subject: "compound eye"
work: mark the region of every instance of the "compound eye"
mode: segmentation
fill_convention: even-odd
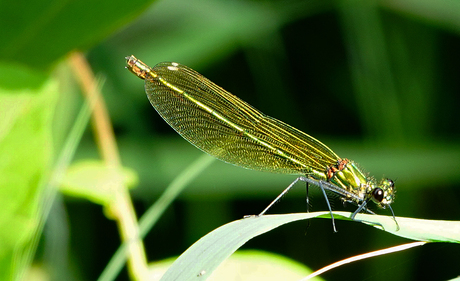
[[[381,202],[383,200],[384,194],[383,190],[379,188],[377,188],[373,190],[372,195],[374,199],[378,202]]]
[[[387,179],[387,180],[389,184],[389,186],[393,188],[394,186],[394,181],[390,179]]]

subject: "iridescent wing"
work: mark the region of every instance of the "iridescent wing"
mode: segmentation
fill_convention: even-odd
[[[327,167],[336,163],[339,158],[333,151],[316,139],[285,123],[264,114],[245,102],[218,86],[195,71],[183,65],[176,63],[165,62],[157,64],[145,78],[145,86],[148,98],[153,106],[163,119],[183,137],[198,148],[215,157],[226,162],[249,169],[291,174],[309,174],[313,170],[324,172]]]

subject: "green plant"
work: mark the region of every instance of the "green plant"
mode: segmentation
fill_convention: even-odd
[[[453,219],[456,226],[459,208],[457,163],[460,153],[458,142],[457,52],[460,8],[456,1],[258,1],[178,1],[159,1],[134,22],[135,18],[150,5],[148,1],[86,1],[50,3],[44,1],[0,3],[0,186],[2,211],[0,229],[0,280],[23,278],[32,262],[41,270],[48,268],[48,277],[61,280],[93,279],[99,276],[119,242],[113,242],[103,255],[103,244],[117,239],[116,228],[108,223],[109,231],[99,227],[95,213],[84,215],[96,203],[104,206],[105,215],[117,221],[123,242],[147,234],[147,260],[142,242],[137,242],[129,256],[129,272],[134,279],[146,273],[148,261],[175,255],[218,226],[246,215],[260,212],[290,181],[286,177],[247,171],[221,163],[210,165],[211,159],[202,155],[185,141],[164,134],[163,121],[155,115],[143,93],[142,84],[124,69],[124,57],[133,54],[151,64],[162,61],[177,61],[193,67],[214,81],[262,110],[319,138],[339,154],[359,162],[371,173],[396,178],[397,193],[394,207],[396,215],[424,219],[422,228],[405,237],[421,240],[448,241],[428,233],[428,219]],[[278,252],[315,268],[348,256],[401,243],[404,239],[352,222],[339,222],[337,236],[319,220],[304,234],[305,224],[293,223],[274,230],[248,243],[252,247]],[[385,280],[390,275],[406,280],[418,273],[446,279],[456,275],[455,245],[458,241],[455,235],[444,248],[427,245],[417,257],[410,251],[401,254],[407,262],[394,270],[394,260],[380,260],[352,272]],[[302,206],[304,194],[298,189],[291,192],[272,212],[296,212]],[[137,225],[130,199],[135,201],[140,214],[152,202],[156,202]],[[95,141],[84,132],[90,113],[102,114],[93,118]],[[429,256],[434,257],[432,272],[419,264]],[[110,266],[101,278],[117,275],[118,270]],[[84,58],[73,50],[84,50],[92,68],[86,66]],[[281,216],[287,221],[307,214]],[[63,200],[59,187],[67,192]],[[80,88],[88,94],[81,99]],[[315,202],[314,210],[323,210]],[[386,218],[372,216],[369,220]],[[129,193],[128,187],[138,186]],[[71,237],[64,235],[70,229]]]

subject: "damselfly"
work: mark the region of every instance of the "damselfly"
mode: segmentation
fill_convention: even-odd
[[[199,149],[223,161],[249,169],[279,173],[301,175],[293,182],[258,215],[264,215],[267,210],[294,186],[299,180],[319,186],[325,197],[332,219],[334,231],[336,231],[333,214],[325,190],[339,194],[344,202],[351,202],[358,206],[357,210],[351,215],[351,219],[355,219],[356,214],[362,211],[374,213],[367,208],[368,201],[373,201],[381,208],[389,207],[396,222],[393,212],[390,206],[394,199],[395,188],[392,180],[384,179],[379,182],[363,173],[353,161],[338,156],[330,148],[311,136],[283,122],[264,114],[245,102],[215,84],[192,69],[175,62],[162,62],[151,68],[133,56],[127,57],[127,69],[145,81],[145,90],[152,105],[163,119],[184,138]]]

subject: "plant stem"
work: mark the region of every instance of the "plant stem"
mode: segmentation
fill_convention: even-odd
[[[70,60],[70,64],[83,91],[82,91],[86,99],[94,101],[92,116],[93,129],[98,147],[102,157],[110,169],[113,169],[114,174],[120,173],[122,167],[117,145],[110,119],[105,103],[99,90],[93,73],[83,54],[79,52],[71,53]],[[146,280],[148,271],[145,249],[142,240],[139,239],[139,227],[129,192],[123,182],[118,182],[118,186],[115,188],[116,192],[113,202],[107,207],[113,217],[117,222],[122,240],[128,244],[128,250],[129,254],[128,263],[128,268],[131,275],[134,280]]]

